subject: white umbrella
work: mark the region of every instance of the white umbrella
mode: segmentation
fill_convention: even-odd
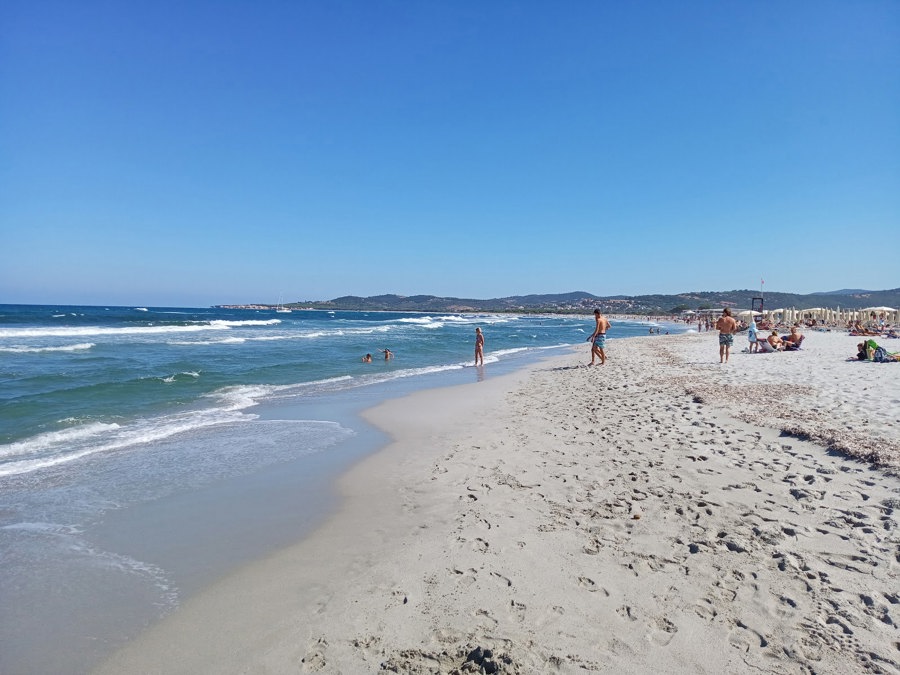
[[[744,310],[742,311],[737,313],[737,316],[747,317],[752,316],[757,316],[761,315],[761,312],[750,310]]]
[[[866,312],[893,312],[898,311],[894,308],[888,307],[881,306],[883,307],[871,307],[865,308],[859,311]]]

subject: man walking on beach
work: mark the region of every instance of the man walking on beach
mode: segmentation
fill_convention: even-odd
[[[600,364],[604,365],[606,360],[605,351],[605,344],[606,334],[610,327],[610,323],[601,313],[599,309],[594,309],[595,323],[595,330],[588,340],[592,343],[591,355],[592,353],[592,359],[590,365],[595,365],[595,357],[600,359]]]
[[[733,344],[734,335],[737,331],[737,324],[731,313],[730,309],[726,307],[723,311],[721,316],[717,321],[715,326],[719,333],[719,345],[720,363],[727,362],[730,354],[730,348]]]

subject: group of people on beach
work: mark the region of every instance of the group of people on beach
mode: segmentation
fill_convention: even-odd
[[[800,332],[798,326],[791,326],[789,335],[779,336],[777,330],[773,329],[768,337],[764,339],[759,339],[758,328],[755,321],[751,316],[748,328],[748,337],[749,347],[745,352],[754,353],[761,351],[793,351],[799,349],[804,337]],[[732,315],[730,308],[724,308],[721,317],[717,320],[715,327],[719,332],[719,349],[720,363],[728,362],[735,335],[741,328]]]
[[[766,338],[760,340],[758,324],[751,316],[747,329],[749,348],[743,351],[751,353],[762,351],[791,351],[799,349],[804,338],[797,325],[792,326],[788,335],[780,336],[774,328]],[[730,307],[725,307],[715,325],[718,334],[720,363],[727,363],[734,343],[734,335],[744,328],[733,317]],[[586,340],[591,343],[591,362],[587,365],[592,366],[598,361],[603,366],[606,362],[605,346],[607,333],[611,326],[609,320],[601,313],[600,309],[594,309],[595,330]],[[483,366],[485,337],[480,327],[475,327],[475,366]],[[390,349],[380,349],[386,362],[395,356]],[[363,362],[372,363],[373,357],[368,353],[362,358]],[[861,354],[866,352],[860,348]]]

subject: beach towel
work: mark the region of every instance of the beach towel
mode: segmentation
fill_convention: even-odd
[[[884,347],[878,346],[874,351],[872,359],[873,361],[883,363],[894,362],[898,362],[897,355],[889,353]]]

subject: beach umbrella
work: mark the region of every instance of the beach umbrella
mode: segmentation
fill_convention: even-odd
[[[737,316],[745,317],[756,316],[760,316],[761,312],[750,310],[744,310],[737,313]]]
[[[806,319],[818,319],[823,317],[827,311],[823,308],[818,307],[814,307],[801,310],[800,311],[801,318]]]
[[[898,311],[894,308],[881,306],[882,307],[871,307],[865,308],[859,311],[868,312],[873,312],[873,311],[878,313],[883,312],[893,312]]]

